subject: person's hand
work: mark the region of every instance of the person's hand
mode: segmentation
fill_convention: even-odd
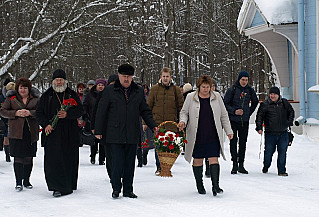
[[[230,135],[227,135],[230,141],[231,140],[233,139],[233,134],[228,134]]]
[[[154,127],[153,130],[153,131],[157,133],[159,130],[159,128],[158,127]]]
[[[92,130],[91,131],[93,135],[95,134],[95,130],[94,129]]]
[[[181,121],[178,125],[179,130],[182,131],[186,126],[185,122]]]
[[[242,116],[243,114],[243,109],[237,109],[235,112],[236,115]]]
[[[59,111],[58,114],[59,119],[61,119],[66,118],[67,114],[67,112],[63,110],[61,111]]]
[[[47,125],[45,129],[45,131],[46,135],[50,134],[53,129],[51,125]]]
[[[261,134],[264,132],[261,130],[259,130],[258,133]]]
[[[94,136],[98,139],[102,139],[102,135],[96,135]]]
[[[17,110],[15,113],[15,116],[21,117],[25,117],[22,115],[25,113],[21,110]]]
[[[145,132],[147,128],[147,125],[142,125],[143,131]]]

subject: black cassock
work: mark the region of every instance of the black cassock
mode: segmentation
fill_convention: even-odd
[[[59,119],[55,129],[46,137],[43,129],[42,135],[42,144],[44,147],[44,167],[45,177],[49,191],[59,191],[63,194],[67,194],[77,189],[78,170],[79,162],[79,129],[76,119],[82,115],[83,109],[81,102],[76,93],[69,88],[63,93],[55,93],[52,88],[44,93],[40,99],[37,110],[37,118],[42,128],[44,129],[52,118],[61,107],[60,102],[62,103],[63,99],[74,98],[78,104],[77,106],[72,106],[67,112],[67,117],[64,119]]]

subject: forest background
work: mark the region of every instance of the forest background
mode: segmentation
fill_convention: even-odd
[[[51,86],[51,77],[54,70],[60,68],[65,69],[70,86],[75,88],[76,84],[101,77],[106,78],[111,74],[117,73],[117,67],[121,64],[127,62],[136,67],[135,82],[151,85],[158,83],[160,70],[165,66],[172,68],[175,84],[180,85],[189,82],[194,85],[199,76],[204,74],[210,75],[217,80],[219,90],[224,93],[237,79],[238,72],[245,70],[251,74],[250,83],[258,93],[260,99],[264,99],[268,88],[275,83],[276,77],[267,53],[259,43],[239,34],[237,28],[237,19],[243,0],[112,0],[13,0],[0,0],[0,80],[10,77],[13,81],[20,77],[26,77],[32,80],[33,84],[42,91]]]

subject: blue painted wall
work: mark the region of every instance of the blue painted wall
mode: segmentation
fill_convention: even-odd
[[[293,68],[292,62],[293,64],[292,55],[292,45],[290,41],[288,40],[287,39],[288,49],[288,55],[289,73],[289,87],[283,87],[283,92],[282,96],[287,99],[289,100],[293,100]]]
[[[258,10],[257,10],[254,16],[254,18],[252,22],[250,27],[253,27],[261,25],[266,24],[265,20],[263,19]]]
[[[306,90],[313,86],[317,85],[317,56],[318,54],[316,50],[317,44],[317,34],[316,27],[317,29],[316,18],[316,1],[312,0],[306,0],[305,3],[305,51],[306,79]],[[314,118],[319,119],[319,93],[313,93],[307,92],[307,118]]]

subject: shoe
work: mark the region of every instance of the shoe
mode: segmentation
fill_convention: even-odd
[[[60,197],[62,196],[62,193],[58,191],[54,191],[53,193],[53,197],[57,197],[55,198]]]
[[[15,188],[16,191],[19,192],[23,190],[23,189],[22,185],[17,185]]]
[[[32,183],[24,183],[23,186],[27,189],[32,189],[34,187],[30,184]]]
[[[278,176],[288,176],[288,173],[279,173]]]
[[[159,168],[158,166],[156,172],[155,170],[155,175],[159,176],[158,175],[160,174],[161,170],[160,166]]]
[[[90,164],[95,164],[95,159],[91,158],[90,162],[92,163]]]
[[[139,197],[132,192],[128,193],[123,193],[123,197],[135,198]]]
[[[239,162],[238,172],[244,174],[248,174],[248,171],[244,168],[244,164],[241,162],[240,164]]]
[[[143,154],[143,165],[147,165],[147,154],[145,157]]]
[[[138,167],[143,167],[143,166],[142,162],[138,162],[137,168]]]
[[[121,192],[117,191],[113,191],[112,194],[112,198],[117,199],[115,198],[119,198],[119,193]]]
[[[99,165],[105,165],[105,163],[106,162],[103,161],[99,162]]]
[[[263,167],[262,170],[263,173],[268,173],[268,168]]]

